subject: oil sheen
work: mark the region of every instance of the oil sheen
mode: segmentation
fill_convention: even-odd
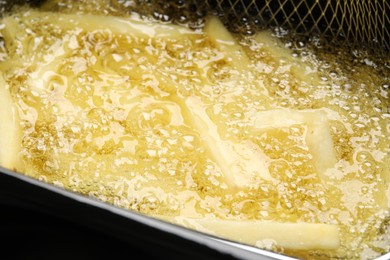
[[[143,17],[136,12],[124,11],[116,1],[49,1],[39,9],[18,8],[3,17],[1,28],[0,74],[16,108],[20,134],[18,160],[13,169],[37,179],[123,208],[166,219],[208,219],[286,223],[322,223],[338,226],[340,245],[337,249],[302,249],[283,247],[268,241],[258,241],[257,246],[304,259],[372,259],[389,251],[389,173],[390,133],[389,68],[358,52],[352,57],[343,50],[294,42],[266,31],[249,36],[230,34],[226,43],[226,32],[205,19],[196,29],[170,23],[168,18],[163,22]]]

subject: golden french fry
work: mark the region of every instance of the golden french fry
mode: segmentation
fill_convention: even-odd
[[[239,45],[232,35],[218,18],[214,16],[210,16],[206,21],[205,29],[204,30],[211,42],[220,50],[225,54],[229,63],[233,65],[236,69],[241,70],[245,70],[250,63],[250,61],[242,47]]]
[[[210,219],[196,219],[183,217],[169,218],[166,217],[161,219],[171,222],[180,224],[194,229],[203,232],[230,240],[234,240],[245,244],[254,245],[260,245],[265,242],[270,242],[281,247],[291,249],[336,249],[340,246],[340,242],[338,226],[334,225],[318,223],[290,223],[268,222],[245,220],[232,220]]]
[[[7,85],[2,75],[0,73],[0,115],[1,119],[0,124],[0,165],[6,168],[15,170],[19,171],[21,167],[19,159],[19,153],[21,146],[20,140],[21,136],[20,122],[18,114],[17,109],[7,88]]]
[[[276,129],[282,127],[288,127],[297,124],[303,124],[307,126],[307,130],[305,138],[310,152],[313,156],[314,163],[317,169],[317,172],[321,178],[325,178],[324,172],[329,168],[333,167],[337,161],[333,144],[329,129],[329,123],[325,112],[320,110],[303,110],[281,109],[275,109],[261,112],[257,112],[253,127],[260,129]]]
[[[277,61],[284,60],[286,64],[290,64],[291,66],[290,70],[293,76],[304,82],[316,85],[320,84],[320,78],[319,73],[306,63],[299,58],[298,57],[294,57],[291,49],[285,47],[282,42],[272,35],[270,31],[263,31],[256,34],[254,38],[257,43],[265,50],[271,54],[272,59]]]

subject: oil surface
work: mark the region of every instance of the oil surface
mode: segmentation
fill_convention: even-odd
[[[113,24],[99,29],[95,20],[89,20],[89,25],[64,26],[53,13],[43,14],[39,11],[81,16],[94,15],[140,18],[137,14],[120,8],[114,2],[108,9],[106,1],[83,1],[79,3],[51,1],[38,10],[20,8],[9,14],[18,30],[5,32],[11,25],[0,26],[2,35],[0,70],[18,110],[22,132],[21,165],[18,170],[37,179],[128,209],[154,216],[202,218],[206,217],[230,220],[255,220],[281,222],[301,222],[334,224],[339,226],[341,245],[338,250],[290,250],[271,245],[258,244],[269,249],[307,259],[371,259],[389,251],[389,173],[390,133],[389,69],[356,52],[353,58],[339,50],[328,53],[325,45],[319,48],[275,38],[271,45],[253,36],[233,35],[249,64],[235,63],[236,54],[232,55],[221,49],[203,31],[202,22],[194,33],[183,32],[184,37],[146,37],[142,34],[115,32]],[[231,168],[225,166],[230,158],[237,161]],[[230,174],[237,176],[230,180],[225,177]]]

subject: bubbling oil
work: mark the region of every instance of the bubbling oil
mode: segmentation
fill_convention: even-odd
[[[389,251],[389,169],[390,137],[389,70],[359,53],[352,58],[341,49],[328,53],[326,47],[297,44],[283,37],[282,48],[291,50],[291,57],[278,57],[252,36],[233,35],[251,62],[244,70],[231,63],[228,55],[219,49],[202,31],[204,21],[196,21],[154,12],[154,18],[164,22],[180,22],[199,32],[176,38],[149,38],[135,34],[116,33],[109,29],[89,30],[56,26],[51,15],[34,16],[35,10],[21,8],[8,15],[15,18],[23,33],[17,32],[11,44],[4,32],[0,68],[19,113],[22,131],[21,157],[23,173],[38,179],[120,207],[149,215],[174,217],[181,215],[197,218],[207,217],[232,220],[251,220],[337,224],[340,229],[341,247],[336,250],[293,250],[272,246],[272,250],[307,259],[371,259]],[[254,151],[260,151],[267,162],[268,178],[253,177],[251,184],[241,189],[232,189],[224,177],[223,166],[215,159],[195,118],[199,115],[185,100],[195,96],[202,104],[203,112],[211,121],[221,142],[237,142]],[[329,118],[329,131],[337,163],[320,175],[315,161],[326,160],[327,154],[313,154],[305,136],[314,129],[299,123],[270,128],[254,127],[253,121],[259,113],[280,110],[288,111],[322,110]],[[49,1],[38,10],[63,14],[93,15],[127,17],[139,7],[130,1]],[[303,61],[305,78],[300,75],[295,60]],[[141,19],[149,6],[131,16]],[[127,9],[117,8],[127,3]],[[177,8],[181,8],[180,1],[176,1]]]

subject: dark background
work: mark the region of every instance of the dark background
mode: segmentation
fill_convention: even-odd
[[[0,259],[70,259],[74,260],[83,259],[220,259],[235,259],[230,256],[192,241],[161,230],[103,208],[74,199],[44,187],[36,181],[26,181],[11,172],[3,173],[0,168]]]

